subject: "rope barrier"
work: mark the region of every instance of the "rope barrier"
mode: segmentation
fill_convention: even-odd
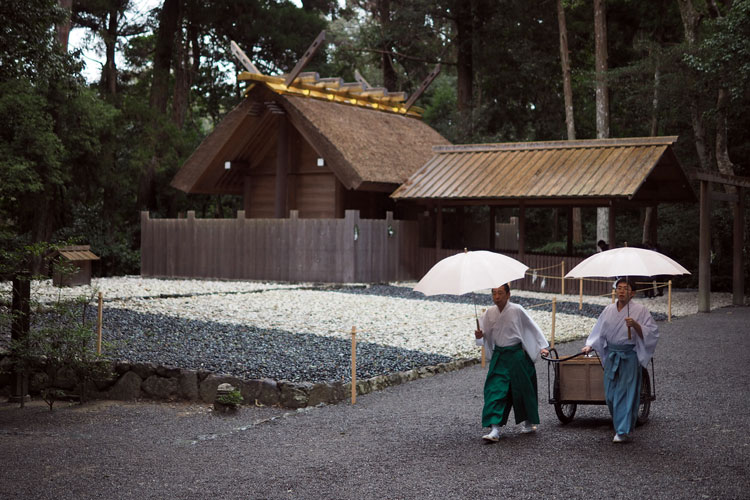
[[[368,332],[368,329],[357,329],[356,326],[352,326],[351,333],[351,378],[352,382],[351,387],[351,400],[352,404],[356,404],[356,335]],[[552,305],[552,314],[550,338],[550,346],[554,349],[555,341],[556,309],[557,309],[557,297],[554,295],[551,301],[538,303],[533,305],[525,306],[526,309],[531,309]],[[664,283],[650,282],[640,282],[656,284],[654,288],[668,286],[668,321],[671,322],[672,281],[670,280]],[[477,329],[479,329],[478,319],[475,315],[465,315],[457,316],[453,319],[466,319],[474,317],[477,322]],[[580,295],[579,310],[582,310],[582,296],[583,282],[584,278],[579,278],[580,282]],[[485,368],[485,347],[481,346],[481,367]],[[609,292],[604,294],[593,296],[594,297],[605,297],[611,294]],[[613,303],[615,298],[615,290],[613,289],[611,293]],[[606,281],[604,280],[589,280],[592,281]],[[483,314],[487,309],[482,309]],[[607,283],[612,280],[606,280]]]

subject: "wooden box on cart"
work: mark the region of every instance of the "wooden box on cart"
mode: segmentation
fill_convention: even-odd
[[[559,367],[559,388],[560,390],[559,399],[563,401],[595,401],[600,402],[604,400],[603,370],[600,361],[598,357],[578,357],[572,359],[560,362]]]

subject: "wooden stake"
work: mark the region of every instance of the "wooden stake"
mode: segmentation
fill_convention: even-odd
[[[579,281],[579,310],[582,310],[582,306],[583,286],[583,278],[580,278]]]
[[[97,355],[101,355],[102,333],[103,304],[103,296],[102,292],[98,292],[98,322],[97,331],[98,335],[97,350]]]
[[[351,351],[351,403],[352,405],[356,403],[356,395],[357,391],[356,384],[356,327],[352,325],[351,338],[351,342],[352,346]]]
[[[561,261],[561,295],[565,294],[565,260]]]
[[[668,282],[668,322],[671,322],[672,310],[672,282],[670,279]]]
[[[555,346],[555,332],[556,310],[556,297],[553,297],[552,302],[552,317],[551,332],[550,347],[552,350]]]
[[[480,353],[481,359],[481,367],[484,368],[486,363],[485,356],[485,349],[484,342],[481,348],[481,355]],[[476,319],[476,325],[478,331],[480,329],[479,325],[478,318],[474,318]]]

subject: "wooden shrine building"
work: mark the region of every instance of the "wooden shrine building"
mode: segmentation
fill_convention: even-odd
[[[403,216],[389,195],[432,156],[432,146],[451,144],[420,119],[421,109],[405,104],[405,93],[394,93],[359,82],[347,84],[339,78],[321,78],[315,73],[302,73],[287,86],[284,76],[275,77],[248,72],[240,75],[250,83],[245,97],[216,127],[184,164],[172,181],[172,186],[187,193],[242,195],[246,218],[288,218],[291,210],[296,210],[300,218],[343,218],[346,210],[359,210],[362,217],[383,219],[387,211],[396,211],[396,218]]]

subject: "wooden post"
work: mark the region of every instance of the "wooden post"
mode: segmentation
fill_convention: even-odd
[[[525,204],[522,202],[520,202],[519,207],[519,212],[518,251],[518,256],[519,260],[523,261],[525,257],[526,234],[525,229],[526,220],[525,211]]]
[[[579,281],[579,310],[582,310],[582,306],[583,286],[583,278],[580,278]]]
[[[103,306],[103,296],[102,292],[98,292],[98,322],[97,331],[98,335],[97,348],[97,355],[101,355],[102,333]]]
[[[702,179],[700,183],[699,240],[699,291],[698,295],[699,305],[698,312],[710,312],[710,252],[711,240],[710,216],[711,206],[711,183]]]
[[[733,305],[738,306],[744,305],[744,274],[743,270],[744,266],[743,259],[744,237],[744,197],[743,188],[737,186],[737,200],[733,205],[733,270],[732,274],[733,294]]]
[[[565,260],[561,261],[561,295],[565,294]]]
[[[289,124],[286,116],[282,114],[278,117],[277,124],[277,146],[276,157],[274,211],[274,217],[279,219],[287,217],[288,200],[288,178],[290,171],[290,155]]]
[[[485,349],[484,342],[481,347],[481,357],[480,361],[481,363],[481,367],[484,368],[486,363],[485,356]],[[476,327],[478,331],[480,328],[478,318],[475,318],[476,322]]]
[[[552,304],[552,318],[551,331],[550,348],[554,348],[555,344],[555,331],[556,309],[556,297],[553,297]]]
[[[351,403],[353,406],[356,402],[356,395],[357,391],[356,384],[356,326],[352,326],[351,337],[351,399]]]
[[[670,279],[668,282],[668,322],[671,322],[672,310],[671,305],[672,307],[672,282]]]
[[[439,250],[442,249],[443,229],[443,217],[442,204],[438,202],[437,207],[436,219],[435,248]]]

